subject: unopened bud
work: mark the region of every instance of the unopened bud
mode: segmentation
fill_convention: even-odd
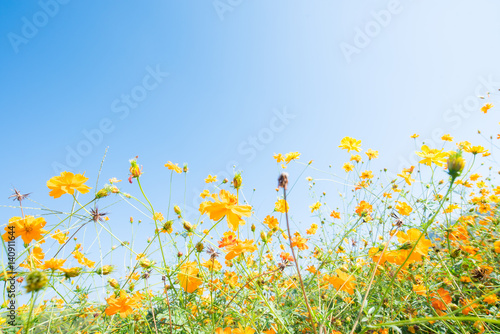
[[[118,289],[120,286],[117,280],[113,278],[108,280],[108,284],[113,288]]]
[[[186,231],[191,232],[192,232],[193,228],[193,225],[189,222],[184,220],[183,222],[183,226]]]
[[[462,152],[463,151],[459,150],[458,151],[453,153],[449,156],[447,161],[448,173],[451,177],[453,179],[454,179],[460,175],[463,170],[465,166],[465,161],[462,156]]]
[[[235,189],[239,189],[242,185],[242,180],[241,173],[236,173],[233,179],[233,186]]]
[[[251,231],[254,232],[255,232],[256,228],[255,224],[252,224],[251,227]]]
[[[46,285],[48,281],[47,275],[45,273],[38,271],[34,271],[30,273],[29,273],[27,277],[26,278],[26,285],[27,283],[26,290],[27,292],[38,291],[44,288]]]
[[[176,205],[175,207],[174,205],[174,211],[177,215],[181,215],[181,211],[180,207]]]
[[[103,267],[97,268],[95,272],[100,275],[107,275],[111,273],[114,269],[114,267],[110,265],[104,265]]]
[[[196,251],[200,253],[204,250],[204,244],[202,242],[198,242],[195,247],[196,247]]]

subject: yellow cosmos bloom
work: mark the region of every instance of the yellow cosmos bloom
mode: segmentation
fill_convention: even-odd
[[[215,182],[217,181],[217,177],[216,175],[212,176],[209,174],[207,178],[205,179],[205,183],[210,183]]]
[[[379,153],[377,153],[379,152],[371,149],[369,149],[364,153],[368,156],[369,160],[371,160],[377,158],[378,158]]]
[[[239,226],[245,223],[242,217],[250,217],[252,208],[250,205],[238,205],[238,201],[236,196],[225,190],[220,190],[219,195],[215,197],[213,202],[209,201],[203,202],[200,205],[200,209],[201,214],[207,213],[212,220],[217,221],[226,216],[229,227],[233,230],[237,230]]]
[[[183,168],[179,167],[177,163],[175,164],[170,161],[168,161],[164,166],[168,168],[170,170],[174,171],[179,174],[182,173],[182,169]]]
[[[65,259],[55,259],[53,258],[46,261],[45,262],[42,266],[41,269],[47,269],[56,270],[61,269],[66,261]]]
[[[312,213],[317,210],[319,210],[320,206],[321,208],[321,204],[319,201],[315,203],[311,206],[308,207],[311,209],[311,213]]]
[[[275,204],[275,211],[282,213],[288,212],[289,210],[289,206],[287,202],[283,199],[279,199]]]
[[[407,203],[397,201],[398,204],[397,204],[395,208],[400,214],[404,216],[408,216],[413,210]]]
[[[47,183],[47,187],[52,191],[48,194],[54,198],[58,198],[64,194],[69,194],[73,195],[75,190],[76,190],[83,194],[87,193],[91,188],[83,184],[89,179],[82,174],[74,174],[70,172],[62,172],[60,176],[53,176]]]
[[[444,141],[451,141],[449,142],[453,141],[453,137],[450,136],[452,135],[446,134],[444,135],[440,138]]]
[[[299,159],[299,158],[301,154],[297,152],[291,152],[286,154],[284,159],[287,165],[290,161]]]
[[[433,163],[441,167],[442,167],[446,164],[447,158],[449,154],[448,152],[443,152],[443,150],[434,149],[430,149],[427,145],[423,145],[421,149],[423,151],[419,152],[416,152],[416,154],[424,159],[419,162],[419,163],[424,164],[431,167],[431,163]]]
[[[344,137],[341,141],[340,145],[338,146],[342,149],[346,149],[348,152],[353,151],[360,152],[361,150],[361,140],[357,140],[353,138],[349,137]]]
[[[8,225],[4,228],[6,232],[3,236],[3,240],[7,242],[11,239],[8,238],[12,235],[16,238],[20,236],[23,240],[25,244],[29,244],[33,240],[38,240],[42,239],[42,235],[48,232],[42,228],[46,225],[46,220],[42,217],[35,218],[34,216],[27,215],[24,219],[20,217],[12,217],[9,221]]]
[[[354,165],[353,165],[350,163],[344,163],[342,169],[343,167],[344,171],[348,173],[349,172],[353,170],[354,169]]]

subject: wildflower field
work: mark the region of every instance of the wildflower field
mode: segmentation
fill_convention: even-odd
[[[244,171],[236,171],[232,180],[208,174],[195,221],[186,219],[184,205],[169,202],[157,208],[140,181],[153,177],[136,157],[105,181],[88,179],[83,173],[63,172],[46,181],[47,191],[55,199],[61,200],[61,207],[49,208],[37,202],[35,196],[16,189],[11,197],[15,204],[5,205],[1,210],[10,210],[10,220],[3,225],[2,301],[0,326],[2,333],[290,333],[350,334],[358,333],[500,333],[500,199],[499,166],[495,159],[497,136],[482,135],[482,142],[455,142],[451,135],[444,135],[440,147],[416,146],[419,163],[399,171],[372,170],[370,166],[380,153],[351,137],[343,138],[336,149],[346,157],[340,164],[346,174],[340,175],[317,168],[311,159],[298,152],[273,155],[279,171],[276,176],[276,200],[265,215],[256,215],[250,195],[252,186],[244,183]],[[170,181],[189,177],[189,168],[166,160],[164,173]],[[126,224],[133,229],[147,231],[149,240],[121,239],[114,234]],[[118,203],[126,205],[129,222],[114,222],[109,212]],[[296,192],[310,192],[312,200],[301,208],[288,204]],[[295,212],[307,212],[311,216],[301,232],[290,223]],[[327,199],[326,189],[332,182],[342,191]],[[116,245],[104,250],[100,240],[106,236]],[[95,235],[92,242],[79,243],[84,232]],[[308,188],[295,187],[297,179],[307,179]],[[482,109],[485,114],[493,106],[487,103]],[[170,195],[185,190],[169,188]]]

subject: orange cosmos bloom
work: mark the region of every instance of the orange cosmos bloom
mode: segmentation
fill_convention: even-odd
[[[185,262],[180,268],[178,276],[179,281],[180,285],[186,292],[191,293],[195,291],[203,282],[198,277],[199,270],[197,266],[196,262]]]
[[[372,213],[373,207],[367,202],[363,200],[359,204],[356,208],[355,211],[359,216],[368,215],[369,215]]]
[[[176,172],[177,173],[182,173],[182,168],[178,166],[177,162],[176,164],[175,164],[170,161],[168,161],[164,166],[168,168],[168,169]]]
[[[136,295],[129,296],[126,291],[122,290],[119,297],[117,299],[114,294],[108,298],[106,300],[109,306],[105,309],[105,313],[109,316],[119,313],[120,317],[124,318],[133,313],[134,309],[137,309],[141,307],[140,298],[141,300],[139,293],[134,294]]]
[[[46,262],[42,265],[41,269],[47,269],[56,270],[61,269],[66,260],[62,259],[56,259],[52,258],[52,259],[45,261]]]
[[[339,219],[341,218],[340,213],[341,212],[331,211],[333,212],[329,215],[334,218]]]
[[[403,250],[406,250],[408,254],[413,247],[415,243],[420,237],[422,233],[418,229],[412,228],[407,231],[407,233],[400,231],[397,234],[398,241],[406,247],[403,247]],[[428,249],[432,246],[432,242],[423,236],[420,240],[415,248],[414,252],[410,255],[409,261],[419,261],[428,254]]]
[[[47,183],[47,187],[52,191],[48,194],[54,198],[58,198],[64,194],[69,194],[73,195],[75,190],[76,190],[83,194],[87,193],[91,188],[83,184],[89,179],[82,174],[74,174],[70,172],[62,172],[60,176],[53,176]]]
[[[283,252],[280,254],[280,258],[284,261],[293,262],[294,260],[293,256],[287,252]]]
[[[24,219],[20,217],[12,217],[9,221],[8,225],[4,228],[6,232],[3,236],[4,241],[9,241],[11,234],[16,238],[21,236],[25,244],[29,244],[33,240],[38,240],[42,239],[42,234],[46,233],[48,232],[42,228],[47,224],[43,217],[36,218],[33,216],[28,215]]]
[[[244,329],[242,328],[240,324],[238,324],[238,327],[240,328],[233,329],[232,333],[235,334],[254,334],[255,332],[256,331],[249,327],[247,327]]]
[[[316,234],[318,227],[318,225],[314,223],[312,224],[311,225],[310,229],[306,230],[306,233],[310,235],[312,235]]]
[[[336,272],[338,276],[333,276],[328,279],[329,283],[333,285],[338,291],[345,291],[349,294],[352,295],[354,292],[354,290],[356,283],[353,282],[355,279],[352,275],[345,273],[341,270],[337,268]]]
[[[225,190],[220,190],[219,196],[214,198],[214,202],[207,201],[200,204],[200,212],[203,214],[207,212],[211,220],[217,221],[226,216],[229,227],[233,230],[237,230],[239,226],[245,223],[241,216],[250,217],[251,215],[251,211],[252,207],[249,205],[238,205],[238,201],[236,196]]]
[[[224,329],[220,327],[215,330],[215,334],[231,334],[231,328],[229,327],[227,327]]]
[[[481,111],[486,114],[488,111],[488,110],[492,108],[494,106],[490,103],[485,104],[482,108],[481,106]]]
[[[446,305],[450,303],[451,303],[452,299],[449,292],[443,288],[439,288],[441,289],[438,289],[437,293],[438,294],[434,293],[430,296],[434,297],[431,301],[433,306],[436,310],[440,310],[444,311],[447,309]]]
[[[264,222],[263,223],[267,225],[272,231],[274,231],[278,230],[279,226],[279,223],[277,219],[273,216],[272,216],[269,215],[264,218]]]
[[[236,257],[243,253],[248,252],[253,252],[257,250],[257,247],[254,245],[253,240],[248,240],[248,239],[244,241],[238,240],[237,240],[235,244],[226,247],[226,249],[229,253],[226,255],[225,259],[227,260],[231,260]]]
[[[291,246],[293,247],[297,246],[299,250],[305,250],[309,248],[306,243],[307,243],[308,239],[301,237],[300,233],[297,232],[293,235],[296,235],[291,239],[292,243]]]
[[[341,144],[338,146],[342,149],[346,149],[349,153],[352,150],[359,152],[361,151],[361,140],[357,140],[353,138],[349,137],[345,137],[341,140]]]

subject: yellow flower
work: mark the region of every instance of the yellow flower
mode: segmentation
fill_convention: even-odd
[[[494,106],[490,103],[485,104],[482,108],[481,106],[481,111],[486,114],[488,111],[488,110],[492,108]]]
[[[349,152],[353,150],[353,151],[360,152],[361,150],[361,140],[357,140],[353,138],[349,137],[344,137],[341,141],[340,145],[338,146],[342,149],[346,149]]]
[[[47,224],[43,217],[36,218],[33,216],[27,215],[24,219],[20,217],[12,217],[9,221],[8,225],[4,228],[6,232],[3,236],[3,240],[7,242],[10,240],[10,236],[14,236],[14,238],[21,236],[25,244],[29,244],[33,240],[38,240],[42,239],[42,235],[48,232],[42,228]]]
[[[350,295],[354,294],[354,290],[356,283],[352,282],[356,279],[351,275],[350,275],[338,269],[336,269],[337,276],[327,277],[327,279],[331,285],[332,284],[337,290],[338,291],[345,291]]]
[[[217,181],[217,177],[216,175],[212,176],[209,174],[207,178],[205,179],[205,183],[210,183],[215,182]]]
[[[58,241],[59,244],[63,244],[67,241],[68,237],[67,234],[66,234],[62,232],[58,229],[57,229],[51,237],[52,238]]]
[[[419,135],[418,134],[414,134],[409,138],[413,138],[414,139],[419,137]]]
[[[396,205],[395,209],[402,215],[407,216],[412,212],[412,208],[406,203],[405,202],[401,202],[397,201],[398,204]]]
[[[321,204],[319,201],[315,203],[311,206],[308,207],[311,209],[311,213],[312,213],[317,210],[319,210],[320,206],[321,208]]]
[[[369,179],[373,178],[373,174],[372,171],[366,170],[367,171],[363,171],[360,176],[361,179]]]
[[[176,172],[177,173],[182,173],[182,168],[178,166],[177,162],[176,164],[175,164],[170,161],[168,161],[164,166],[168,168],[168,169]]]
[[[222,267],[222,266],[218,260],[214,259],[209,259],[200,265],[210,270],[211,271],[218,271],[223,268]]]
[[[346,171],[344,172],[349,172],[353,170],[354,169],[354,165],[353,165],[350,163],[344,163],[342,168]]]
[[[368,156],[369,160],[373,159],[378,158],[379,153],[377,153],[379,152],[371,149],[369,149],[364,153]]]
[[[53,176],[47,183],[47,187],[52,191],[48,194],[54,198],[58,198],[64,194],[69,194],[73,195],[75,190],[76,190],[83,194],[87,193],[91,188],[83,184],[89,179],[82,174],[74,174],[70,172],[62,172],[60,176]]]
[[[452,135],[446,134],[444,135],[440,138],[444,141],[451,141],[449,142],[453,141],[453,137],[450,136]]]
[[[293,160],[299,159],[299,158],[301,154],[297,152],[290,152],[285,155],[285,160],[286,164]]]
[[[289,208],[289,206],[287,202],[283,199],[279,199],[275,204],[275,211],[283,213],[288,212]]]
[[[350,162],[351,161],[355,161],[359,163],[359,161],[360,163],[362,159],[361,156],[356,154],[357,155],[351,154]]]
[[[426,165],[431,166],[431,162],[441,167],[443,167],[447,160],[447,158],[449,154],[448,152],[443,152],[443,150],[434,149],[430,149],[427,145],[423,145],[421,149],[423,151],[421,152],[416,152],[416,154],[424,159],[419,162]]]
[[[312,224],[311,225],[310,229],[306,230],[306,233],[310,235],[312,235],[316,234],[318,227],[318,225],[314,223]]]
[[[471,146],[463,149],[465,150],[463,151],[474,154],[474,155],[485,152],[485,148],[481,146]]]
[[[334,218],[339,219],[341,218],[340,213],[341,212],[332,211],[330,215],[330,216]]]
[[[237,230],[239,226],[245,223],[241,216],[250,217],[252,208],[250,205],[238,205],[238,200],[236,196],[225,190],[220,190],[219,195],[213,198],[214,202],[208,201],[200,203],[200,209],[201,214],[208,213],[210,219],[217,221],[226,216],[229,227],[234,230]]]
[[[285,161],[285,160],[282,154],[280,152],[279,154],[275,154],[274,153],[273,158],[276,159],[277,163],[279,163]]]
[[[226,249],[228,253],[225,257],[226,260],[231,260],[241,254],[246,252],[250,252],[251,253],[257,250],[257,248],[254,244],[254,240],[248,240],[242,241],[238,239],[235,243],[226,247]]]

